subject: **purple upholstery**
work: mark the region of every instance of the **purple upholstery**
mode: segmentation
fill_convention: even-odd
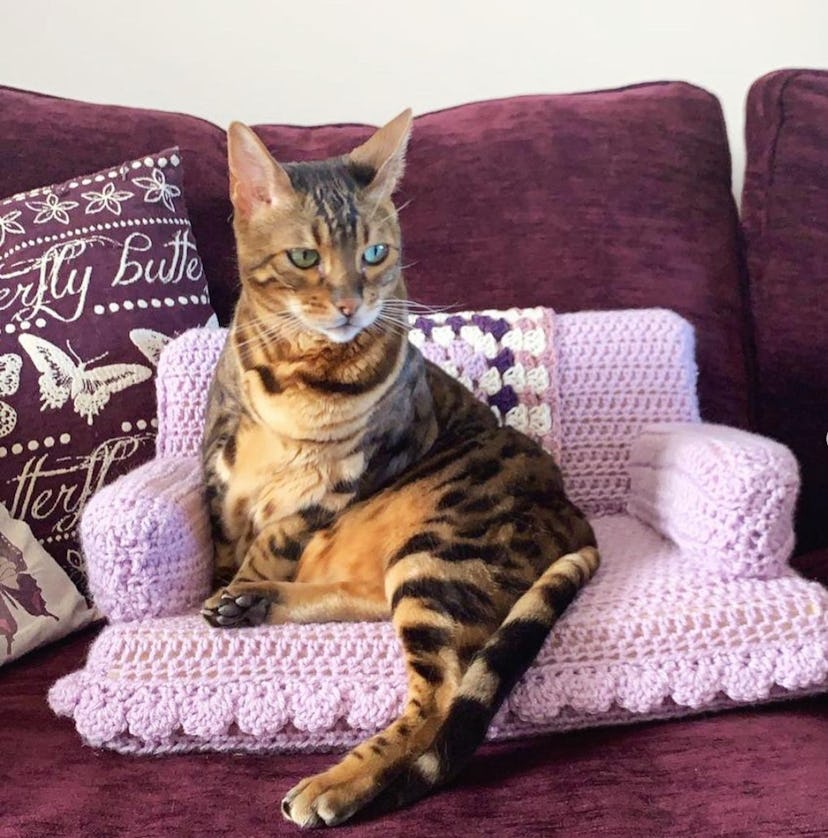
[[[0,86],[0,198],[50,183],[58,183],[84,172],[93,172],[168,146],[178,146],[185,161],[184,193],[199,253],[203,262],[216,312],[225,320],[231,310],[236,273],[231,230],[228,220],[232,212],[227,189],[225,132],[209,122],[187,115],[148,110],[84,103]]]
[[[742,203],[743,222],[747,239],[758,379],[756,395],[758,430],[789,445],[800,461],[803,486],[797,521],[799,551],[828,545],[828,312],[828,71],[786,70],[765,76],[754,84],[748,97],[746,130],[747,166]]]
[[[593,836],[823,836],[828,765],[825,759],[825,722],[828,698],[822,697],[735,711],[699,719],[589,730],[483,747],[457,785],[410,808],[371,822],[337,827],[335,838],[385,838],[389,836],[464,838],[475,835],[521,838],[574,835]],[[3,709],[0,744],[6,770],[0,829],[2,836],[73,836],[135,838],[150,835],[201,838],[205,835],[299,836],[296,827],[283,821],[278,809],[281,793],[307,775],[329,767],[331,755],[274,755],[194,754],[136,758],[83,745],[71,721],[54,717],[45,700],[48,687],[59,677],[80,667],[96,631],[92,630],[22,659],[0,675],[0,703]]]
[[[828,474],[806,422],[819,415],[818,375],[825,369],[825,304],[806,292],[825,271],[825,166],[818,166],[819,144],[824,150],[824,73],[771,75],[753,91],[748,115],[750,164],[746,181],[745,224],[751,244],[756,335],[742,309],[743,277],[721,110],[714,97],[688,84],[649,84],[614,92],[528,98],[463,106],[418,118],[402,198],[415,200],[403,211],[412,291],[416,298],[471,307],[547,304],[562,312],[589,307],[666,306],[677,310],[698,328],[702,414],[709,421],[745,424],[749,390],[742,346],[757,343],[761,385],[756,404],[765,432],[782,438],[803,458],[804,510],[814,510],[819,467]],[[375,823],[340,829],[342,835],[466,835],[482,829],[493,835],[601,834],[788,835],[824,833],[824,791],[828,783],[824,744],[825,697],[681,722],[581,732],[485,748],[455,788]],[[70,721],[54,717],[44,698],[54,680],[82,665],[91,632],[15,662],[0,674],[0,750],[5,756],[1,832],[5,835],[194,835],[231,830],[236,834],[297,834],[278,814],[279,792],[329,762],[329,756],[249,757],[210,754],[151,759],[95,751],[83,745]],[[175,144],[188,162],[184,187],[214,306],[225,324],[233,304],[235,281],[223,131],[187,115],[87,104],[0,87],[0,195],[5,196]],[[284,158],[344,151],[369,129],[355,126],[306,129],[270,126],[262,131],[276,154]],[[795,560],[808,575],[828,583],[828,550]],[[811,543],[828,541],[811,513],[802,520]],[[796,225],[818,212],[817,226],[803,238]],[[785,325],[779,340],[771,316],[778,309]],[[808,189],[788,182],[804,173]],[[788,286],[790,295],[762,296]],[[768,169],[771,160],[787,161],[783,168]],[[440,287],[448,275],[457,288]]]
[[[524,97],[469,104],[416,118],[399,203],[412,202],[402,212],[409,290],[416,300],[471,308],[545,305],[559,311],[664,306],[684,315],[697,329],[701,411],[705,420],[745,426],[747,419],[746,339],[735,208],[731,195],[730,160],[720,106],[713,95],[684,83],[655,83],[611,91],[570,95]],[[277,159],[288,160],[343,153],[366,137],[371,129],[354,125],[307,128],[269,125],[255,126]]]
[[[720,105],[710,93],[683,83],[655,83],[612,91],[571,95],[521,97],[466,105],[417,117],[400,202],[412,201],[403,213],[410,290],[415,299],[465,308],[547,305],[559,311],[661,306],[675,309],[697,327],[702,418],[745,427],[748,421],[745,334],[736,213],[730,190],[730,160]],[[187,162],[185,189],[193,227],[210,285],[211,299],[222,323],[227,322],[235,295],[236,273],[229,227],[224,134],[217,126],[188,116],[136,109],[93,105],[0,88],[0,159],[14,163],[0,167],[0,196],[54,181],[171,144],[179,145]],[[269,125],[255,127],[282,161],[343,153],[368,135],[369,127],[352,125],[309,128]],[[56,124],[62,154],[54,154]]]

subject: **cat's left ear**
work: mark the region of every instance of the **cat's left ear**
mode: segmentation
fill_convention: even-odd
[[[237,217],[249,219],[263,208],[290,207],[295,195],[288,175],[271,155],[265,145],[249,127],[239,122],[232,122],[227,134],[231,200]]]
[[[412,112],[410,107],[379,129],[364,143],[353,150],[348,156],[349,163],[358,181],[365,184],[366,191],[375,196],[378,201],[389,198],[396,188],[404,172],[405,156],[412,125]]]

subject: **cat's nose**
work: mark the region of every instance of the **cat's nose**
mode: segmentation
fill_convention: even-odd
[[[346,298],[341,300],[340,300],[335,304],[338,311],[346,317],[352,317],[360,305],[360,300],[357,298]]]

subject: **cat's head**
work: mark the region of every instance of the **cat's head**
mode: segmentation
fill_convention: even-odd
[[[231,197],[234,207],[234,225],[241,278],[248,309],[265,325],[288,336],[310,332],[334,343],[346,343],[379,319],[393,326],[401,318],[399,304],[391,301],[405,297],[401,268],[401,237],[397,215],[391,197],[403,173],[405,153],[411,126],[411,111],[407,109],[347,155],[327,160],[279,165],[251,129],[236,121],[227,132]]]

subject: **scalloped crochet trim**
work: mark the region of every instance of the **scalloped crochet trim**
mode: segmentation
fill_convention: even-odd
[[[61,678],[49,691],[48,702],[56,714],[74,718],[80,735],[88,744],[131,753],[167,753],[204,750],[274,752],[334,751],[350,747],[386,726],[403,707],[404,684],[368,691],[364,682],[320,683],[299,694],[272,682],[223,683],[214,687],[177,681],[161,685],[117,682],[97,682],[83,670]],[[536,666],[520,682],[492,724],[488,738],[496,740],[595,726],[666,718],[816,693],[828,689],[828,662],[824,645],[815,642],[793,647],[770,648],[734,655],[729,664],[721,655],[662,664],[617,665],[576,667]],[[312,693],[313,701],[302,699]]]

